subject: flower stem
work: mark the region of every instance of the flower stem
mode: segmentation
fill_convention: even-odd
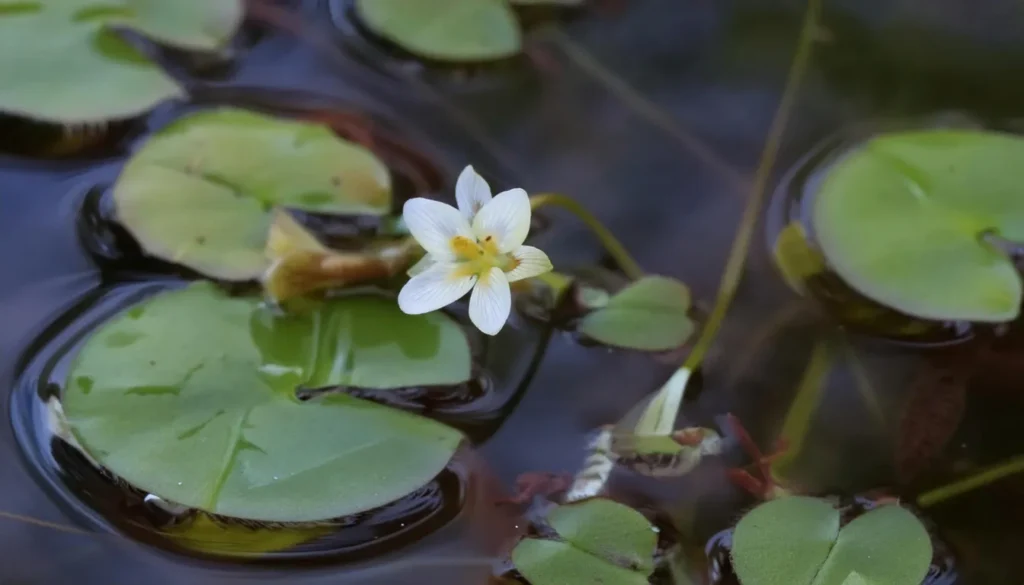
[[[644,271],[617,238],[592,214],[576,201],[564,195],[553,193],[543,193],[531,197],[531,207],[535,210],[546,205],[561,207],[577,216],[595,235],[626,275],[633,281],[644,277]]]
[[[941,487],[926,492],[918,497],[917,504],[923,508],[930,507],[952,498],[974,490],[1017,473],[1024,472],[1024,454],[1010,459],[1000,464],[990,467],[972,475]]]
[[[764,196],[777,156],[788,120],[809,61],[820,11],[821,0],[809,0],[801,30],[794,59],[791,65],[784,90],[774,117],[753,182],[752,191],[739,225],[738,231],[725,266],[713,308],[693,348],[679,371],[689,373],[697,371],[716,337],[737,290],[743,273],[751,242],[763,204]],[[666,384],[647,408],[660,408],[665,404],[664,396],[677,392],[671,384]],[[641,420],[649,419],[646,411]],[[659,413],[658,417],[665,417],[666,413]],[[673,420],[678,413],[673,413]]]

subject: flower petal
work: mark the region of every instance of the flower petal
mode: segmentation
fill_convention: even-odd
[[[436,260],[430,254],[426,254],[405,272],[411,278],[425,271],[435,264],[436,264]]]
[[[459,265],[451,263],[437,263],[409,280],[400,291],[398,298],[398,303],[401,310],[408,314],[420,314],[430,312],[451,304],[465,295],[477,281],[477,275],[465,276],[460,276]]]
[[[492,199],[491,188],[483,177],[478,174],[472,166],[467,166],[458,177],[455,189],[456,198],[459,209],[468,222],[472,222],[477,213]]]
[[[469,304],[469,316],[474,325],[484,333],[488,335],[494,335],[499,332],[509,317],[511,308],[511,293],[508,281],[503,271],[497,268],[492,268],[486,273],[481,276],[474,287]]]
[[[536,247],[528,246],[522,246],[510,253],[519,263],[510,271],[506,275],[509,282],[513,282],[539,275],[549,271],[553,268],[549,258],[545,253]]]
[[[529,231],[530,225],[531,209],[528,194],[522,189],[512,189],[499,194],[483,207],[473,220],[473,230],[478,240],[484,243],[490,236],[501,253],[508,253],[522,245]]]
[[[403,218],[410,232],[420,245],[439,262],[451,261],[456,259],[450,243],[455,236],[463,236],[474,240],[473,233],[468,222],[454,207],[440,202],[424,198],[412,198],[405,203],[403,209]]]

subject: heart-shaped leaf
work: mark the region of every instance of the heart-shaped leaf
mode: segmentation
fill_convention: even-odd
[[[1010,258],[983,238],[988,232],[1013,241],[1024,241],[1024,206],[1018,169],[1024,168],[1024,139],[997,133],[960,130],[934,130],[891,134],[874,138],[835,164],[827,173],[813,206],[813,225],[825,257],[836,272],[861,294],[909,315],[926,319],[1002,322],[1017,318],[1021,302],[1022,281]]]
[[[358,17],[375,33],[414,54],[432,60],[459,62],[476,62],[496,60],[516,55],[521,49],[521,34],[518,21],[505,0],[355,0]]]
[[[913,514],[898,505],[885,505],[867,512],[840,528],[840,512],[826,501],[812,497],[792,496],[770,501],[755,508],[741,519],[734,530],[732,552],[733,567],[742,585],[841,585],[860,582],[894,585],[920,585],[927,573],[932,557],[931,541],[923,525]]]
[[[277,316],[253,299],[229,297],[210,284],[200,283],[159,295],[119,315],[92,334],[73,361],[63,399],[65,416],[84,451],[129,484],[173,502],[227,516],[270,521],[311,521],[353,514],[393,502],[426,483],[446,466],[461,440],[460,432],[431,420],[338,393],[302,403],[295,398],[295,388],[347,385],[382,389],[422,384],[458,384],[470,377],[470,351],[461,327],[439,312],[415,317],[400,312],[394,302],[376,297],[344,297],[327,302],[311,313]]]
[[[594,583],[609,585],[646,585],[648,576],[653,572],[653,557],[657,544],[657,532],[642,514],[624,505],[602,498],[595,498],[554,508],[546,519],[562,540],[550,540],[527,538],[519,542],[512,552],[512,561],[518,571],[533,585],[588,585]]]
[[[241,22],[242,8],[239,0],[58,0],[0,1],[0,111],[54,123],[84,123],[131,117],[147,111],[161,101],[182,96],[185,92],[176,82],[115,32],[114,26],[128,27],[166,43],[191,49],[214,49],[230,39]]]
[[[581,322],[579,328],[581,333],[599,342],[613,346],[648,351],[659,351],[677,348],[687,341],[695,327],[688,315],[690,296],[687,287],[675,279],[659,276],[648,276],[632,284],[612,297],[604,307],[587,315]]]
[[[280,206],[329,213],[385,214],[390,208],[390,175],[388,169],[367,149],[336,137],[328,128],[314,124],[276,119],[246,111],[227,108],[187,116],[154,135],[131,159],[116,182],[113,193],[118,218],[149,254],[224,280],[247,280],[259,277],[268,266],[265,250],[273,207]]]

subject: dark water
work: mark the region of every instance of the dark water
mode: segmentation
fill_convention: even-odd
[[[335,27],[339,13],[324,2],[294,2],[311,27],[301,40],[275,29],[245,36],[233,65],[190,63],[201,99],[258,102],[272,109],[365,110],[387,121],[438,166],[443,183],[468,162],[505,185],[570,194],[606,223],[648,270],[687,281],[699,303],[710,304],[792,60],[804,2],[752,0],[610,0],[554,30],[535,28],[528,37],[531,59],[466,71],[426,70]],[[1014,335],[984,347],[986,351],[910,347],[843,333],[817,303],[799,299],[783,284],[764,245],[766,237],[757,237],[742,287],[703,373],[703,392],[685,411],[687,422],[709,425],[724,411],[737,414],[766,448],[778,432],[815,343],[830,343],[836,358],[794,477],[806,490],[851,493],[889,485],[908,497],[1024,451],[1019,425],[1024,407]],[[770,191],[817,145],[841,129],[880,120],[909,120],[950,115],[985,121],[1018,119],[1024,98],[1024,5],[1012,0],[827,1],[810,64],[782,144]],[[0,434],[0,511],[72,528],[75,532],[0,517],[0,575],[4,584],[97,583],[211,584],[286,577],[290,583],[483,583],[488,542],[508,529],[481,484],[469,494],[461,515],[409,547],[359,564],[305,570],[253,569],[199,562],[166,554],[102,530],[62,508],[32,476],[9,429]],[[13,389],[22,354],[51,323],[100,286],[103,275],[79,239],[80,207],[91,189],[111,183],[132,140],[181,113],[169,106],[125,132],[125,141],[96,159],[55,162],[7,155],[0,162],[0,303],[0,386]],[[586,432],[616,419],[666,379],[672,367],[653,357],[581,347],[569,335],[555,334],[526,393],[497,431],[475,453],[508,490],[518,474],[530,471],[574,472],[582,459]],[[962,583],[1018,583],[1024,564],[1021,560],[1024,476],[1009,479],[922,511],[957,556]],[[685,478],[661,483],[618,477],[614,486],[672,511],[696,548],[731,524],[751,500],[725,483],[721,462],[709,462]],[[561,270],[602,262],[601,250],[584,227],[567,215],[552,211],[549,226],[536,240]],[[963,383],[930,382],[938,366],[953,368]],[[874,417],[861,393],[868,378],[882,418]],[[909,443],[928,452],[898,453]],[[928,460],[908,477],[905,466]],[[728,463],[741,463],[741,454],[729,452]]]

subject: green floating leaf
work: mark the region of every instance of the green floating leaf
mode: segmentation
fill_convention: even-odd
[[[0,0],[0,111],[53,123],[84,123],[131,117],[149,110],[159,102],[184,95],[184,90],[170,77],[114,31],[113,26],[128,27],[172,45],[196,49],[214,49],[230,39],[241,21],[242,11],[240,0],[54,0],[24,1]]]
[[[840,529],[840,512],[827,502],[816,498],[793,496],[770,501],[757,507],[742,518],[734,531],[732,555],[734,569],[742,585],[848,585],[855,583],[884,583],[888,585],[919,585],[926,575],[933,556],[929,535],[919,520],[907,510],[897,505],[886,505],[865,513]]]
[[[650,276],[637,281],[612,297],[604,307],[587,315],[580,324],[580,332],[599,342],[613,346],[648,351],[659,351],[677,348],[685,343],[694,330],[694,325],[688,315],[690,296],[687,287],[675,279],[659,276]]]
[[[293,394],[296,388],[340,385],[385,388],[423,384],[458,384],[470,378],[470,350],[460,327],[440,312],[415,317],[401,313],[393,302],[378,297],[345,297],[325,303],[312,313],[282,316],[271,314],[254,299],[229,297],[206,282],[157,296],[117,316],[90,337],[72,364],[63,398],[65,417],[83,448],[103,466],[136,487],[173,502],[227,516],[268,521],[312,521],[359,513],[397,500],[429,481],[445,467],[462,439],[458,431],[422,417],[340,394],[300,403]]]
[[[547,516],[548,523],[562,538],[577,548],[592,555],[611,561],[618,565],[648,574],[653,571],[653,555],[657,542],[657,534],[645,517],[634,509],[607,499],[598,498],[579,503],[563,505],[556,508]]]
[[[329,213],[365,213],[381,215],[391,209],[390,172],[369,150],[336,137],[328,128],[314,124],[277,119],[241,110],[226,108],[191,115],[178,121],[153,136],[128,162],[115,185],[113,194],[119,220],[150,255],[184,265],[211,277],[227,280],[249,280],[259,277],[268,266],[265,250],[273,208],[279,206]]]
[[[244,16],[244,7],[241,0],[120,0],[132,10],[130,16],[112,21],[116,24],[131,27],[157,41],[185,49],[212,51],[224,46],[233,36],[241,24]]]
[[[852,573],[857,573],[863,583],[872,583],[898,585],[919,585],[927,574],[933,555],[930,537],[921,523],[911,512],[897,505],[885,505],[860,516],[844,526],[829,556],[814,582],[814,585],[842,585]]]
[[[826,266],[824,258],[820,252],[809,244],[804,227],[798,222],[794,221],[787,225],[780,233],[775,242],[773,249],[773,255],[777,265],[788,285],[796,291],[802,293],[806,292],[806,279],[824,271]]]
[[[416,55],[433,60],[460,62],[476,62],[496,60],[513,56],[521,51],[521,34],[518,21],[505,0],[356,0],[357,15],[372,31]]]
[[[998,133],[958,130],[934,130],[891,134],[874,138],[830,168],[814,203],[813,222],[820,245],[831,266],[851,287],[866,296],[906,314],[924,319],[996,322],[1010,321],[1018,317],[1022,293],[1021,279],[1010,258],[982,238],[988,231],[1008,240],[1024,241],[1024,199],[1020,195],[1020,170],[1024,165],[1024,139]]]
[[[517,570],[533,585],[586,585],[597,583],[608,585],[646,585],[648,576],[653,572],[653,558],[657,543],[657,533],[644,516],[635,510],[607,499],[595,498],[557,507],[548,516],[548,522],[564,541],[523,538],[512,551],[512,560]]]

